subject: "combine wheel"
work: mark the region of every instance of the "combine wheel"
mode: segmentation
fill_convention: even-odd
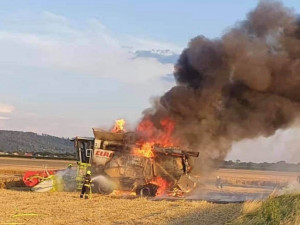
[[[151,191],[149,187],[144,187],[140,189],[139,196],[144,197],[152,196],[151,195]]]
[[[144,185],[140,186],[136,189],[136,195],[142,197],[155,197],[156,193],[158,189],[158,186],[154,184],[149,183],[149,184]]]

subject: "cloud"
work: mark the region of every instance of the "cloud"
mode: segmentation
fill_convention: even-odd
[[[129,36],[127,40],[129,44],[129,45],[134,46],[133,49],[136,50],[142,49],[145,50],[161,49],[162,50],[170,50],[175,53],[178,54],[182,53],[183,47],[175,45],[171,43],[162,42],[146,39],[139,38]]]
[[[59,15],[53,13],[48,11],[44,11],[43,13],[42,11],[42,16],[47,20],[55,23],[66,24],[68,23],[68,19],[67,21],[66,17]]]
[[[15,115],[11,118],[4,118],[1,122],[1,129],[9,130],[22,131],[26,131],[33,132],[41,134],[43,133],[61,137],[72,137],[83,134],[90,136],[92,135],[92,124],[87,123],[83,120],[79,120],[71,118],[65,117],[61,118],[59,117],[40,115],[32,115],[29,113],[24,113],[20,115]]]
[[[155,78],[159,78],[173,72],[173,64],[161,64],[157,59],[144,57],[136,57],[134,53],[123,47],[125,42],[115,37],[101,22],[94,19],[87,21],[83,29],[76,28],[71,26],[66,18],[49,12],[43,12],[35,24],[30,25],[35,28],[20,32],[19,28],[23,24],[18,24],[16,28],[11,27],[7,30],[0,29],[0,64],[2,72],[7,71],[14,72],[19,66],[24,70],[32,68],[53,69],[57,71],[91,75],[105,78],[109,78],[124,82],[135,83],[147,82],[149,80]],[[172,47],[167,45],[137,39],[129,44],[138,46],[151,45],[158,48],[163,47]],[[27,23],[26,19],[23,23]]]
[[[35,15],[31,14],[14,15],[12,19],[6,19],[0,28],[0,73],[6,75],[0,77],[0,82],[7,85],[0,90],[1,95],[8,101],[13,101],[18,110],[8,115],[0,113],[1,119],[1,129],[30,131],[70,137],[75,135],[90,136],[92,127],[103,126],[110,127],[115,119],[121,117],[128,119],[128,124],[133,124],[139,120],[142,111],[149,106],[149,97],[161,95],[175,83],[163,79],[167,74],[171,74],[173,70],[173,63],[161,63],[154,57],[137,56],[133,50],[146,45],[141,45],[139,41],[129,41],[118,34],[112,34],[109,28],[96,19],[87,19],[79,24],[65,17],[48,12],[43,12]],[[147,42],[147,47],[151,48],[162,47],[172,47],[158,42]],[[123,46],[133,46],[127,49]]]
[[[15,108],[14,106],[6,104],[0,102],[0,113],[5,114],[9,114],[13,112]],[[6,116],[1,116],[0,114],[0,120],[7,120],[10,118]]]
[[[0,103],[0,113],[10,113],[15,109],[14,106],[5,104],[4,103]],[[0,117],[1,118],[3,119],[7,117]]]

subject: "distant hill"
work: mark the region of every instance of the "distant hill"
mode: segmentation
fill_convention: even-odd
[[[4,130],[0,130],[0,151],[9,152],[28,152],[37,153],[46,152],[55,154],[76,153],[74,149],[73,144],[69,139],[52,136],[44,134],[40,135],[32,132],[8,131]]]

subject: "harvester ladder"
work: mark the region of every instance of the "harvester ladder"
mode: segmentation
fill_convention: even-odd
[[[83,183],[83,179],[86,174],[88,167],[91,167],[91,164],[87,163],[77,162],[78,166],[77,169],[76,184],[76,188],[77,190],[81,190],[82,188]]]

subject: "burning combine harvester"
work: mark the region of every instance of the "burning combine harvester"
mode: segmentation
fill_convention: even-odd
[[[115,126],[110,132],[99,129],[93,129],[94,134],[94,138],[76,137],[72,140],[74,144],[77,154],[77,171],[69,168],[61,171],[28,171],[23,178],[25,185],[32,187],[32,191],[60,191],[58,190],[70,191],[81,190],[83,178],[88,169],[92,171],[93,191],[95,193],[109,194],[113,192],[121,194],[134,194],[138,196],[160,196],[164,195],[181,196],[195,188],[197,181],[190,174],[193,167],[193,157],[198,157],[200,153],[185,150],[175,147],[170,140],[170,135],[172,131],[173,127],[168,120],[162,121],[163,128],[163,132],[158,135],[154,138],[145,140],[139,129],[135,132],[124,132],[124,120],[117,120]],[[147,132],[153,128],[151,122],[146,121],[139,125],[144,128]]]
[[[192,167],[193,161],[192,157],[198,157],[200,153],[196,152],[187,151],[171,146],[162,146],[158,143],[152,142],[141,142],[138,133],[134,132],[124,132],[123,127],[118,120],[115,127],[111,132],[104,131],[99,129],[93,129],[95,138],[87,138],[75,137],[74,144],[77,151],[78,165],[77,179],[79,189],[81,178],[89,167],[92,170],[94,187],[93,192],[103,193],[108,194],[114,191],[134,193],[139,196],[158,196],[168,194],[175,196],[181,195],[192,190],[196,185],[196,181],[190,174]]]

